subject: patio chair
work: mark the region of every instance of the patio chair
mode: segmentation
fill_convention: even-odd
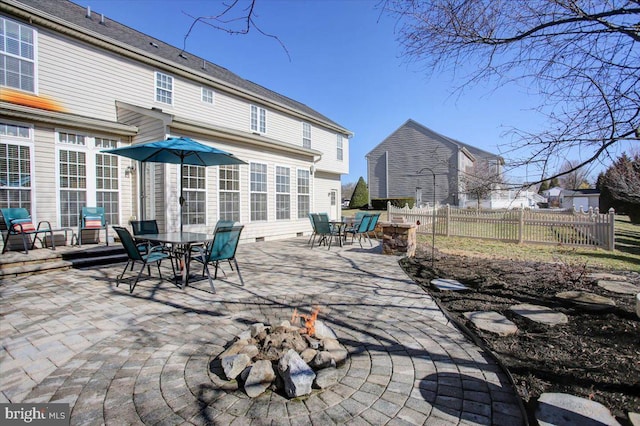
[[[3,237],[3,247],[2,254],[8,250],[10,243],[11,236],[21,236],[25,254],[28,254],[28,246],[31,245],[32,250],[35,246],[36,239],[40,241],[39,234],[50,234],[52,249],[55,249],[55,243],[53,237],[53,230],[49,221],[40,221],[36,227],[33,222],[28,210],[24,208],[2,208],[0,211],[2,218],[0,222],[0,231]]]
[[[371,233],[373,233],[375,239],[378,240],[378,238],[377,234],[375,230],[380,216],[380,213],[373,213],[371,218],[366,236],[369,240],[371,246],[372,246],[372,242],[370,236]]]
[[[99,231],[104,229],[105,233],[105,241],[107,246],[109,245],[108,236],[108,224],[106,220],[105,211],[103,207],[85,207],[87,206],[81,208],[81,215],[79,225],[79,230],[77,238],[78,245],[82,247],[83,232],[94,231],[98,233],[97,243],[99,243]]]
[[[308,245],[312,245],[315,244],[315,238],[317,234],[313,215],[312,213],[308,213],[308,215],[312,228],[312,232],[309,239],[307,243]]]
[[[331,244],[334,238],[341,238],[340,234],[335,230],[330,222],[327,213],[317,213],[315,214],[311,214],[315,225],[315,229],[316,235],[320,237],[318,241],[318,246],[322,245],[323,241],[327,245],[329,250],[331,248]],[[315,239],[313,244],[311,245],[311,249],[315,243]]]
[[[364,214],[360,222],[354,225],[354,227],[346,230],[346,234],[351,234],[352,238],[352,245],[356,235],[358,236],[359,244],[362,249],[362,237],[368,238],[367,233],[368,235],[370,224],[374,215],[370,214]]]
[[[136,261],[142,262],[142,266],[133,283],[129,282],[129,291],[132,293],[146,266],[148,274],[151,277],[150,264],[155,262],[157,266],[160,278],[162,279],[160,264],[162,260],[170,259],[170,254],[162,249],[164,248],[160,246],[153,247],[149,245],[144,254],[140,251],[133,237],[127,229],[119,226],[112,227],[116,232],[127,254],[128,258],[127,263],[122,273],[116,279],[117,288],[131,263],[131,271]],[[173,274],[175,277],[175,269],[172,262],[170,262],[172,266]]]
[[[243,225],[234,225],[232,226],[220,226],[216,228],[213,241],[209,243],[204,247],[196,247],[198,254],[191,257],[191,261],[200,262],[203,266],[202,276],[207,275],[210,286],[213,292],[216,292],[213,282],[217,277],[218,269],[221,269],[219,263],[226,260],[231,264],[231,260],[235,263],[235,268],[242,286],[244,283],[238,264],[236,257],[236,253],[241,233],[244,227]],[[209,269],[210,264],[215,267],[214,277],[212,279]]]

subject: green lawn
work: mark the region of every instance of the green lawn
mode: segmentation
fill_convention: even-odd
[[[617,216],[615,224],[616,241],[615,250],[611,251],[595,248],[585,248],[556,245],[523,244],[505,243],[498,241],[469,238],[436,236],[435,245],[437,249],[445,253],[470,255],[471,256],[549,262],[559,262],[567,264],[585,265],[604,269],[636,271],[640,270],[640,225],[632,225],[627,216]],[[418,234],[418,245],[423,248],[431,243],[431,234]]]

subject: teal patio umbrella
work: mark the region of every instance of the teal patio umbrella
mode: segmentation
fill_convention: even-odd
[[[182,216],[182,210],[184,202],[182,180],[182,165],[189,165],[207,166],[222,165],[235,165],[248,164],[230,153],[201,143],[186,137],[172,137],[164,140],[131,145],[126,147],[104,150],[100,152],[118,155],[144,162],[179,164],[180,186],[180,229],[181,233],[183,229]]]

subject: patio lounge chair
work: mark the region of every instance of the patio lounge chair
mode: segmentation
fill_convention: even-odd
[[[216,292],[213,282],[217,277],[219,267],[219,262],[226,260],[230,262],[233,261],[235,265],[235,269],[242,285],[245,285],[235,256],[241,233],[244,227],[243,225],[234,225],[232,226],[219,226],[216,228],[213,241],[204,247],[196,247],[198,254],[191,256],[191,261],[195,261],[203,264],[203,275],[207,275],[212,291]],[[215,267],[214,278],[211,277],[209,269],[209,263]]]
[[[28,254],[28,246],[31,245],[31,249],[34,249],[36,240],[40,240],[39,234],[49,234],[52,248],[55,250],[55,243],[53,237],[53,230],[49,221],[40,221],[36,227],[27,209],[23,208],[2,208],[0,211],[2,218],[0,222],[0,231],[3,237],[3,247],[2,254],[8,250],[10,242],[10,237],[20,235],[22,239],[25,254]]]
[[[315,232],[318,237],[320,237],[318,241],[318,245],[322,245],[322,243],[328,246],[328,250],[331,248],[331,244],[334,238],[341,238],[340,234],[336,231],[330,222],[327,213],[317,213],[315,214],[311,214],[313,220],[315,224]],[[314,240],[314,244],[311,245],[311,249],[315,243],[315,238]]]
[[[147,249],[142,253],[132,236],[125,227],[113,226],[128,256],[128,260],[122,273],[116,278],[116,286],[118,287],[121,279],[123,278],[130,263],[132,271],[136,261],[142,262],[142,266],[134,282],[129,284],[129,291],[132,293],[146,265],[148,274],[151,277],[150,268],[150,264],[155,262],[157,266],[160,278],[162,278],[160,267],[161,260],[170,259],[170,254],[163,250],[162,246],[153,247],[149,245]],[[175,277],[175,269],[171,261],[173,273]]]
[[[77,238],[78,245],[81,246],[83,238],[83,231],[87,232],[94,230],[98,233],[98,238],[97,240],[99,243],[99,230],[105,229],[105,241],[107,246],[109,245],[108,236],[108,224],[106,220],[105,211],[103,207],[85,207],[87,206],[81,208],[81,215],[79,225],[79,230]]]

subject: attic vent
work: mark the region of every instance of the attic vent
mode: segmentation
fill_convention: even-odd
[[[179,56],[180,57],[184,59],[189,59],[182,53],[180,53]]]
[[[154,47],[156,48],[160,48],[159,47],[156,43],[152,42],[149,43],[149,44]]]
[[[86,17],[90,19],[91,17],[91,7],[89,6],[87,6],[87,10]]]
[[[203,59],[202,65],[202,69],[205,70],[207,69],[206,65],[206,61]]]
[[[104,14],[101,14],[100,24],[104,25],[105,23],[105,18]]]

